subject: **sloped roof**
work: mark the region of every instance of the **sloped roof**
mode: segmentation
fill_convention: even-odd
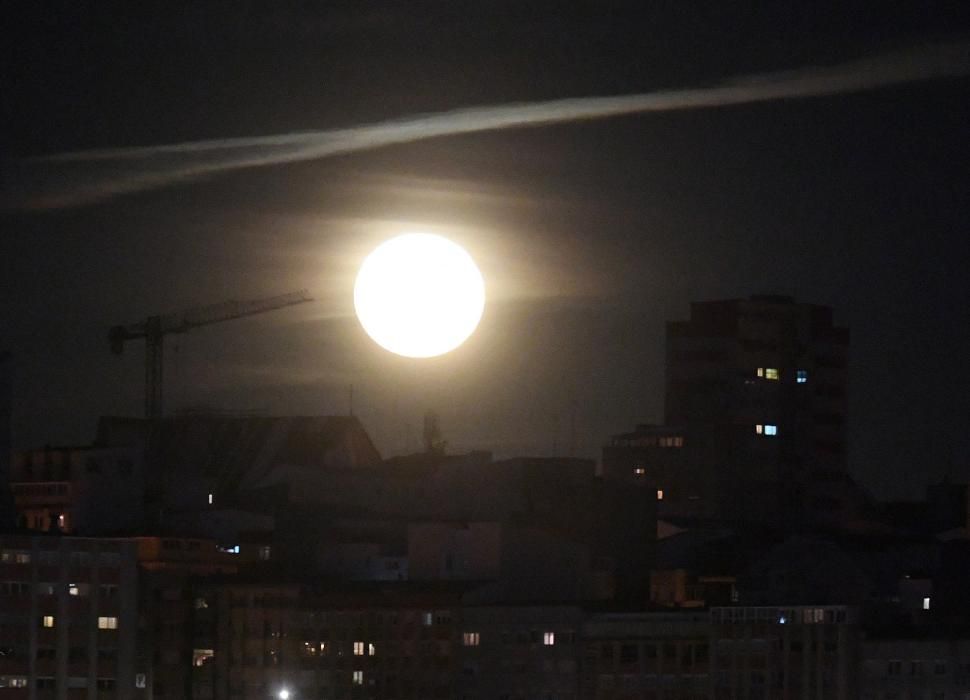
[[[201,414],[169,417],[162,420],[155,444],[155,464],[168,471],[188,471],[211,478],[224,485],[254,485],[264,480],[271,470],[284,466],[316,470],[349,469],[373,466],[380,462],[380,455],[359,420],[352,416],[305,416],[283,417]],[[148,422],[141,419],[102,417],[98,430],[98,442],[102,444],[144,444],[148,433]]]

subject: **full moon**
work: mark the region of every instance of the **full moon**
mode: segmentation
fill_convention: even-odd
[[[457,348],[473,333],[481,318],[485,302],[485,288],[482,275],[471,256],[459,245],[441,236],[422,233],[411,233],[398,236],[382,243],[364,261],[357,275],[354,290],[354,303],[357,316],[366,333],[383,348],[402,356],[420,358],[438,356]]]

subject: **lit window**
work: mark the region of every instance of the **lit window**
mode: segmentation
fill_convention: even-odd
[[[25,552],[17,552],[15,555],[15,562],[19,564],[29,564],[31,559],[30,558],[30,554]]]
[[[421,617],[422,625],[425,626],[431,626],[433,623],[433,614],[430,612],[424,612]]]
[[[645,468],[641,467],[635,467],[633,471],[635,476],[644,476],[645,474]]]
[[[146,674],[142,673],[135,674],[135,687],[142,689],[146,688]]]
[[[214,495],[211,493],[209,493],[208,496],[208,504],[211,505],[214,503]]]
[[[197,648],[193,650],[193,667],[203,667],[214,658],[214,650],[212,649]]]
[[[756,433],[760,435],[763,434],[764,430],[764,426],[761,424],[757,424],[755,427]]]
[[[359,686],[363,685],[363,671],[356,670],[358,671],[353,671],[352,681],[353,685]]]
[[[550,631],[546,631],[548,632],[544,632],[543,639],[543,644],[546,646],[551,646],[555,644],[555,633]]]
[[[113,616],[102,616],[98,618],[98,628],[103,630],[112,629],[117,629],[118,623],[117,617]]]
[[[768,436],[777,436],[777,425],[766,424],[764,427],[764,434]]]
[[[59,529],[66,529],[67,521],[67,517],[63,514],[58,514],[58,525]]]
[[[206,609],[209,607],[208,602],[205,597],[196,597],[194,603],[194,609]]]
[[[480,636],[478,632],[464,632],[463,635],[463,646],[478,646],[480,642]]]
[[[361,641],[353,642],[353,654],[356,656],[360,656],[364,655],[364,648],[365,644]]]
[[[922,602],[922,606],[923,610],[930,610],[931,601],[930,597],[924,597]]]
[[[28,687],[28,679],[25,677],[10,677],[9,680],[9,686],[15,688],[24,688]]]
[[[807,383],[808,379],[808,370],[796,370],[796,382],[800,384]]]
[[[80,589],[78,585],[73,583],[68,585],[68,592],[70,596],[80,596]]]
[[[771,380],[779,380],[779,370],[776,368],[766,368],[764,375],[766,379]]]
[[[231,546],[222,546],[218,547],[218,550],[224,553],[233,554],[240,554],[240,549],[239,545],[233,545]]]
[[[369,642],[368,647],[368,655],[373,657],[376,653],[376,648],[374,644]]]
[[[263,561],[267,561],[271,559],[271,546],[267,545],[259,547],[259,559]]]
[[[764,368],[759,367],[758,369],[757,367],[757,376],[760,377],[764,377],[765,371],[764,373]]]
[[[55,620],[54,616],[50,615],[46,615],[42,617],[42,626],[46,628],[53,628],[55,625]]]
[[[664,496],[664,492],[662,489],[658,489],[657,492],[657,500],[663,500]]]

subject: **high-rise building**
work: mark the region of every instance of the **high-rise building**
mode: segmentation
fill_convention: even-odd
[[[846,443],[846,376],[849,330],[834,324],[832,308],[795,302],[791,297],[759,295],[744,299],[693,303],[689,320],[667,323],[665,389],[665,427],[641,426],[633,433],[616,436],[604,452],[604,474],[608,477],[637,480],[656,490],[660,513],[765,521],[796,518],[808,510],[838,507],[824,499],[810,499],[810,483],[819,476],[844,472]]]

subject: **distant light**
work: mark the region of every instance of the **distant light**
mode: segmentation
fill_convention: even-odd
[[[777,426],[775,425],[766,424],[764,427],[764,434],[769,436],[773,436],[777,435]]]
[[[779,619],[779,624],[786,624],[786,618],[783,614]]]
[[[278,696],[279,700],[288,700],[290,696],[290,691],[284,688],[279,691]]]
[[[664,493],[663,489],[658,489],[657,492],[657,500],[663,500],[664,498]]]
[[[930,609],[931,599],[930,597],[924,597],[923,600],[923,610],[928,610]]]
[[[214,500],[213,494],[209,492],[208,497],[208,504],[211,505],[213,504]]]
[[[797,370],[796,375],[796,382],[800,384],[807,383],[808,379],[808,370]]]

